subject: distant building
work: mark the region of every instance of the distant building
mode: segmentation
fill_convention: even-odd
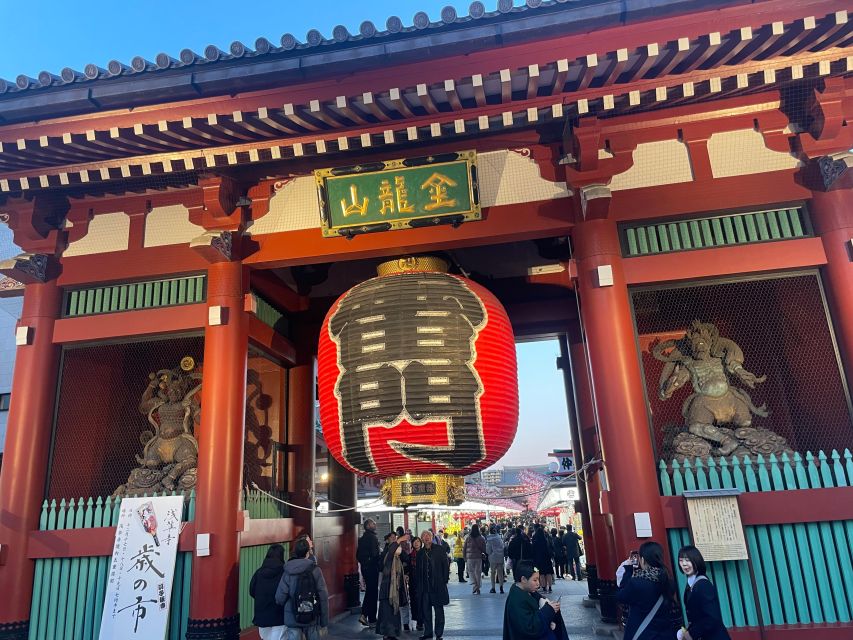
[[[503,479],[503,470],[490,469],[481,472],[481,480],[483,484],[489,486],[493,486],[501,484]]]
[[[0,276],[0,464],[2,460],[2,454],[4,447],[7,420],[10,403],[12,382],[16,350],[14,335],[17,321],[20,317],[23,303],[23,289],[21,285],[9,278]],[[22,253],[21,249],[14,245],[10,229],[4,225],[0,225],[0,261],[8,259]]]

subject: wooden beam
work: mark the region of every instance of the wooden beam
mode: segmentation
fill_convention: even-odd
[[[825,264],[827,260],[820,237],[800,239],[668,253],[664,254],[626,258],[623,262],[626,280],[629,285],[635,285],[719,277],[817,267]]]
[[[258,250],[243,261],[255,268],[271,268],[352,259],[392,256],[412,251],[448,250],[456,248],[568,235],[571,226],[572,204],[569,198],[532,202],[522,204],[492,207],[486,210],[485,220],[465,223],[455,229],[449,226],[442,226],[360,235],[351,240],[341,237],[323,238],[319,228],[254,236],[253,240],[258,244]],[[520,227],[518,219],[524,219],[527,223]]]
[[[110,339],[203,330],[207,322],[207,304],[196,304],[93,315],[71,318],[63,318],[55,321],[53,340],[54,344],[67,344]]]

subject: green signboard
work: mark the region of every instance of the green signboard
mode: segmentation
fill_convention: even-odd
[[[456,224],[481,217],[476,175],[476,151],[466,151],[422,158],[405,159],[314,171],[320,196],[324,236],[328,237],[445,224]]]

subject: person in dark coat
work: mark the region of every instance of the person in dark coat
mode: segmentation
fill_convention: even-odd
[[[543,591],[550,593],[552,590],[552,582],[554,573],[551,546],[548,541],[548,538],[542,525],[536,524],[534,528],[534,534],[531,542],[534,564],[538,568]]]
[[[525,533],[522,527],[517,527],[514,535],[510,540],[507,546],[507,556],[511,561],[513,569],[513,577],[515,577],[515,566],[522,560],[531,559],[532,555],[532,551],[530,542]]]
[[[376,633],[383,636],[383,640],[396,640],[403,632],[401,617],[401,607],[408,606],[408,598],[405,583],[403,566],[401,558],[402,552],[401,543],[394,534],[389,534],[392,538],[383,551],[383,560],[378,594],[379,606]]]
[[[568,640],[568,636],[560,611],[560,601],[542,601],[543,597],[538,591],[540,585],[538,573],[530,560],[524,560],[514,567],[514,583],[510,588],[505,605],[503,628],[503,640]]]
[[[566,551],[566,555],[569,574],[576,580],[582,580],[582,575],[579,557],[583,554],[580,546],[581,536],[574,532],[572,525],[567,525],[567,531],[563,537],[563,541]]]
[[[556,528],[551,528],[551,539],[554,552],[555,573],[557,579],[563,579],[566,571],[566,552],[565,545],[561,536]]]
[[[618,603],[629,606],[629,615],[624,631],[624,640],[672,640],[676,632],[672,624],[672,609],[674,602],[674,585],[663,561],[663,549],[659,543],[647,542],[640,546],[638,559],[630,558],[622,563],[617,570],[616,578],[619,589],[616,595]],[[656,611],[641,635],[637,638],[637,632],[642,623],[656,606]]]
[[[703,556],[695,546],[685,546],[679,551],[678,558],[679,568],[686,577],[688,583],[683,595],[688,621],[688,628],[678,631],[678,640],[731,640],[723,622],[719,599],[716,588],[706,575],[706,566]]]
[[[412,550],[408,558],[404,568],[406,572],[406,578],[409,591],[409,598],[412,620],[416,625],[416,629],[420,631],[423,630],[423,618],[420,612],[420,603],[417,580],[417,566],[418,552],[423,548],[423,544],[420,538],[414,538],[412,541]]]
[[[273,544],[269,549],[261,566],[252,576],[249,587],[249,594],[254,600],[254,616],[252,622],[258,629],[261,640],[283,640],[285,631],[283,607],[275,602],[275,594],[284,571],[284,547],[279,544]]]
[[[364,626],[374,625],[376,623],[378,599],[379,565],[380,550],[375,521],[367,518],[364,523],[364,532],[358,542],[356,556],[365,584],[365,593],[359,621]]]
[[[440,544],[433,544],[433,536],[430,531],[425,531],[420,535],[423,546],[418,553],[416,578],[417,588],[420,600],[420,613],[424,627],[424,633],[418,639],[423,640],[434,637],[438,640],[442,638],[445,623],[444,606],[449,605],[449,594],[447,586],[449,579],[449,558]],[[433,611],[435,615],[435,625],[433,628]]]

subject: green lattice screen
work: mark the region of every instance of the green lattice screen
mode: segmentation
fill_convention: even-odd
[[[65,294],[64,317],[73,317],[199,303],[204,302],[206,298],[206,275],[201,275],[188,276],[98,287],[93,287],[71,290]]]
[[[623,254],[628,257],[725,246],[730,246],[809,237],[813,235],[806,211],[802,205],[788,208],[697,218],[686,220],[626,226],[622,230]]]

